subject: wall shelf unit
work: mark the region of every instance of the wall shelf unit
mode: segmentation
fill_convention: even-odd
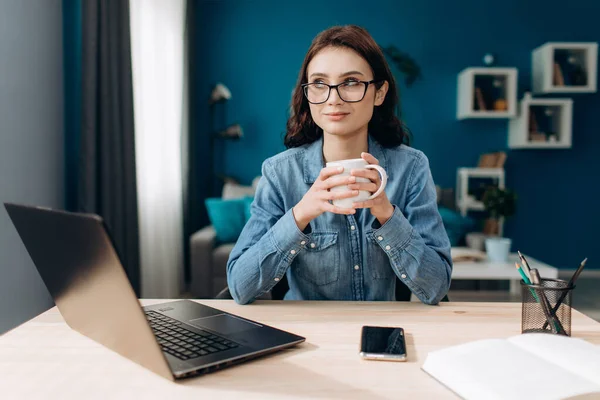
[[[548,42],[532,51],[532,85],[534,94],[569,93],[592,93],[597,91],[597,62],[598,44],[590,42]]]
[[[473,67],[464,69],[458,76],[457,85],[457,119],[480,118],[511,118],[516,115],[517,107],[517,68]]]
[[[572,116],[573,100],[565,98],[556,99],[546,98],[532,98],[530,93],[526,93],[520,103],[518,117],[509,121],[508,128],[508,146],[512,149],[566,149],[572,147]]]
[[[462,215],[466,216],[469,211],[483,211],[485,210],[483,202],[477,199],[469,193],[469,181],[473,178],[489,178],[500,188],[505,188],[505,172],[503,168],[458,168],[457,173],[456,196],[456,205]]]

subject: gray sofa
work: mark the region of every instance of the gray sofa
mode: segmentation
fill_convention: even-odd
[[[234,243],[223,244],[216,246],[216,234],[212,224],[201,229],[192,235],[190,239],[190,245],[191,283],[190,287],[192,295],[197,298],[214,298],[227,286],[226,267],[229,255],[234,246]],[[451,209],[455,209],[453,189],[438,189],[438,203]],[[224,192],[224,197],[231,197],[231,195]]]
[[[190,239],[191,275],[191,292],[194,297],[201,298],[214,298],[227,285],[226,272],[226,266],[229,255],[234,246],[234,242],[215,246],[216,240],[216,234],[212,225],[203,228],[192,235]]]

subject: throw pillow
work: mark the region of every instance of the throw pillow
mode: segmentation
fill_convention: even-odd
[[[237,240],[246,222],[245,211],[245,201],[243,198],[235,199],[207,198],[205,202],[207,209],[209,218],[216,232],[216,238],[219,243],[231,243]]]
[[[244,210],[245,222],[247,223],[251,216],[251,205],[254,199],[254,197],[248,196],[243,198],[244,202]]]
[[[438,209],[451,244],[451,246],[457,246],[465,235],[474,228],[475,222],[470,217],[464,217],[459,213],[445,207],[439,207]]]

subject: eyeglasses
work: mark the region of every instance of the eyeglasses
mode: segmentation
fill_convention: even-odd
[[[364,81],[351,80],[335,85],[330,85],[320,82],[302,84],[304,93],[309,103],[314,104],[321,104],[325,102],[329,99],[331,93],[331,89],[336,89],[341,100],[350,103],[359,102],[363,99],[370,84],[377,82],[376,80]]]

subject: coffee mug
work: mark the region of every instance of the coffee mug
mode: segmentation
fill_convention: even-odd
[[[379,172],[381,180],[380,186],[375,193],[371,195],[370,192],[364,190],[360,190],[358,195],[353,197],[333,200],[334,205],[341,208],[352,208],[354,202],[360,202],[373,199],[380,195],[383,191],[387,183],[387,173],[381,166],[367,163],[364,159],[361,158],[357,159],[351,159],[329,162],[325,165],[328,167],[342,167],[345,169],[341,173],[335,176],[349,176],[352,169],[374,169]],[[340,192],[349,190],[347,185],[342,185],[331,188],[330,191],[335,192]],[[356,182],[370,182],[369,179],[361,177],[356,177]]]

